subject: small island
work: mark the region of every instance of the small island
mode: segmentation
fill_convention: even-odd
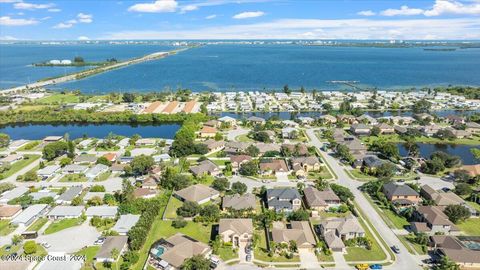
[[[39,63],[34,63],[33,66],[40,67],[44,67],[65,66],[76,67],[93,66],[104,66],[116,63],[118,62],[117,59],[113,58],[107,59],[105,61],[97,62],[86,62],[83,57],[77,56],[72,60],[74,61],[66,59],[62,60],[59,60],[55,59]]]

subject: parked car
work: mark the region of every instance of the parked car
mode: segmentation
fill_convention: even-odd
[[[247,254],[246,257],[246,261],[250,262],[252,258],[253,257],[249,254]]]
[[[355,268],[359,270],[368,270],[369,266],[368,264],[358,264],[354,266],[356,267]]]
[[[93,243],[96,245],[102,245],[104,243],[105,239],[106,238],[99,238]]]
[[[11,250],[11,246],[9,245],[5,247],[5,251],[8,252]]]
[[[45,242],[43,242],[42,245],[43,247],[47,248],[47,249],[51,247],[51,245],[49,243]]]
[[[400,252],[400,250],[396,245],[392,245],[394,246],[391,246],[391,248],[393,251],[394,252],[397,254],[401,253]]]
[[[378,264],[372,264],[371,266],[370,264],[370,269],[381,269],[384,267],[382,265]]]

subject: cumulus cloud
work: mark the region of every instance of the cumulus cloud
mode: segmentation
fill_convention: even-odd
[[[480,0],[470,4],[463,4],[457,1],[441,0],[437,0],[431,10],[426,10],[424,13],[425,16],[438,16],[444,14],[455,14],[476,15],[480,15]]]
[[[77,16],[79,22],[82,23],[91,23],[93,20],[93,15],[89,14],[79,13]]]
[[[76,39],[82,41],[90,40],[90,38],[86,36],[80,36]]]
[[[187,5],[180,8],[180,11],[181,9],[180,13],[185,13],[191,11],[197,10],[200,8],[196,5]]]
[[[0,17],[0,25],[9,26],[18,26],[33,25],[38,23],[38,21],[34,19],[18,19],[12,18],[8,16],[4,16]]]
[[[134,12],[153,13],[175,12],[178,6],[178,3],[174,0],[158,0],[151,3],[141,3],[133,5],[128,8],[128,11]]]
[[[366,16],[372,16],[376,15],[376,13],[370,10],[364,10],[366,11],[361,11],[357,12],[357,15]]]
[[[12,36],[8,36],[8,35],[6,36],[0,36],[0,40],[7,41],[13,41],[18,40],[18,39]]]
[[[58,8],[51,8],[46,11],[53,12],[59,12],[62,10]]]
[[[213,15],[206,16],[205,19],[213,19],[217,17],[217,15],[215,14],[211,14]]]
[[[239,13],[233,16],[232,18],[237,19],[243,19],[259,17],[265,15],[265,13],[261,11],[251,11],[249,12],[245,12]]]
[[[102,39],[195,39],[201,40],[206,39],[301,39],[305,38],[312,39],[417,39],[421,40],[433,37],[437,39],[480,39],[480,26],[475,18],[457,18],[437,19],[423,18],[420,19],[386,20],[354,19],[322,20],[312,19],[282,19],[261,23],[230,25],[200,28],[192,30],[158,31],[124,31],[107,34]]]
[[[0,0],[0,3],[12,3],[19,2],[22,0]]]
[[[60,23],[54,26],[53,28],[58,29],[67,29],[73,27],[74,24],[72,23],[67,23],[69,22],[63,23],[64,22]]]
[[[37,9],[48,9],[54,7],[54,4],[50,3],[46,4],[37,4],[22,2],[18,2],[13,5],[13,7],[16,9],[34,10]]]
[[[381,12],[380,14],[384,16],[405,16],[418,15],[423,14],[424,10],[422,9],[415,8],[411,8],[405,5],[398,9],[387,9]]]
[[[90,14],[78,13],[75,19],[71,19],[64,22],[58,23],[57,25],[53,26],[53,28],[58,29],[67,29],[72,27],[76,24],[83,23],[92,23],[93,21],[93,15]]]

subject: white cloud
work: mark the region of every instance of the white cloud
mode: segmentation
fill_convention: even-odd
[[[46,11],[53,12],[59,12],[62,10],[58,8],[51,8]]]
[[[60,23],[54,26],[53,27],[53,28],[58,29],[66,29],[70,28],[75,24],[71,23]]]
[[[244,19],[258,17],[265,15],[265,13],[261,11],[252,11],[250,12],[245,12],[239,13],[233,16],[232,18],[237,19]]]
[[[423,14],[424,10],[422,9],[415,8],[411,8],[405,5],[398,9],[387,9],[380,12],[381,15],[386,16],[403,16],[418,15]]]
[[[77,20],[73,19],[67,21],[64,23],[71,24],[76,24],[77,22]]]
[[[50,3],[46,4],[37,4],[22,2],[17,2],[19,3],[15,3],[13,7],[16,9],[34,10],[37,9],[48,9],[54,7],[54,4]]]
[[[0,0],[0,3],[14,3],[19,2],[22,0]]]
[[[193,30],[157,31],[126,31],[110,33],[100,38],[103,39],[199,39],[300,39],[306,38],[313,39],[401,39],[405,40],[412,39],[422,39],[434,37],[438,39],[480,39],[480,26],[475,18],[451,18],[437,19],[424,18],[420,19],[385,20],[355,19],[321,20],[313,19],[282,19],[261,23],[230,25],[200,28]]]
[[[200,8],[196,5],[185,5],[187,6],[183,6],[179,9],[181,10],[180,13],[183,13],[181,14],[191,11],[197,10]]]
[[[47,16],[42,18],[39,20],[45,21],[43,20],[48,20],[52,18],[51,16]]]
[[[134,12],[155,13],[175,12],[177,8],[178,4],[175,0],[158,0],[151,3],[141,3],[133,5],[128,8],[128,11]]]
[[[18,19],[12,18],[8,16],[4,16],[0,17],[0,25],[9,26],[18,26],[33,25],[38,23],[38,21],[34,19]]]
[[[93,15],[89,14],[79,13],[77,16],[79,22],[82,23],[91,23],[93,20]]]
[[[86,36],[80,36],[76,39],[82,41],[90,40],[90,38]]]
[[[208,20],[216,18],[218,16],[215,14],[211,14],[213,15],[206,16],[205,19],[210,19]]]
[[[7,41],[13,41],[18,40],[18,39],[12,36],[8,36],[8,35],[6,36],[0,36],[0,40]]]
[[[478,1],[471,4],[463,4],[457,1],[449,0],[436,0],[435,3],[431,9],[424,12],[424,16],[438,16],[444,14],[454,14],[475,15],[480,15],[480,2]]]
[[[376,13],[370,10],[367,10],[363,11],[357,12],[357,15],[366,16],[372,16],[376,15]]]

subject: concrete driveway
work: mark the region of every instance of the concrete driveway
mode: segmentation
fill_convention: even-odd
[[[244,134],[248,134],[250,130],[248,129],[244,129],[239,127],[239,128],[232,130],[228,131],[227,135],[227,139],[231,141],[234,141],[236,137],[237,137]]]
[[[88,225],[88,220],[82,224],[78,226],[72,227],[52,234],[46,235],[41,235],[35,240],[39,243],[46,242],[52,246],[46,250],[49,252],[61,252],[72,253],[77,251],[86,246],[94,245],[93,244],[101,234],[93,227]]]
[[[311,269],[312,268],[319,268],[319,263],[317,257],[314,252],[313,250],[305,249],[299,249],[299,255],[301,264],[301,268]]]

